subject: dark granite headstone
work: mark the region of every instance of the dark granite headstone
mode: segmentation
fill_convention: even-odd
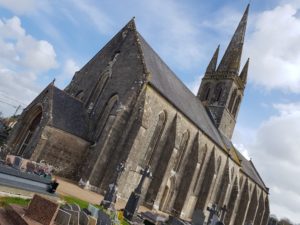
[[[86,213],[87,215],[91,215],[91,213],[87,208],[83,208],[82,211]]]
[[[99,210],[98,215],[97,225],[112,225],[112,222],[110,216],[105,213]]]
[[[83,211],[80,212],[80,217],[79,221],[80,225],[89,225],[89,222],[90,220],[87,214]]]
[[[79,225],[79,215],[80,217],[79,213],[81,212],[70,210],[64,210],[67,212],[71,214],[70,225]]]
[[[27,210],[26,211],[25,216],[38,222],[44,225],[48,225],[52,224],[55,218],[59,208],[59,205],[56,203],[42,197],[38,195],[34,195],[33,199],[31,201]]]
[[[18,169],[20,167],[22,160],[22,158],[17,156],[14,158],[13,167]]]
[[[204,225],[205,217],[203,211],[199,209],[195,209],[195,210],[192,217],[192,224],[195,225]]]
[[[143,217],[144,223],[145,224],[149,224],[147,225],[153,224],[157,224],[155,225],[162,224],[167,221],[168,218],[158,214],[154,213],[150,211],[146,211],[148,212],[142,212],[141,215],[142,219]]]
[[[64,204],[66,205],[62,205],[60,208],[64,210],[72,210],[72,208],[70,204]]]
[[[168,225],[190,225],[190,223],[181,219],[178,219],[180,218],[170,216],[169,220],[167,222]]]
[[[59,209],[57,215],[55,219],[55,224],[58,225],[69,225],[70,223],[71,218],[71,214],[61,209]]]
[[[79,205],[74,203],[75,204],[72,204],[70,205],[72,210],[75,211],[81,211],[80,206]]]

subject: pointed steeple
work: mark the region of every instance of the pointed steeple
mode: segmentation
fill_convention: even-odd
[[[236,75],[239,73],[241,56],[243,47],[244,39],[246,28],[249,9],[250,4],[249,3],[238,26],[222,59],[220,64],[219,65],[217,71],[222,72],[227,72],[232,73]]]
[[[243,83],[245,84],[247,83],[247,79],[249,64],[249,59],[250,61],[249,57],[245,64],[239,76]]]
[[[212,58],[208,66],[207,67],[205,74],[210,74],[214,72],[215,72],[217,64],[219,51],[220,45],[218,45],[217,49],[216,49]]]

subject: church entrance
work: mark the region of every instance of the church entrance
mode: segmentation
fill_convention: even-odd
[[[25,151],[28,146],[32,140],[32,138],[37,128],[40,123],[42,116],[42,108],[40,107],[36,107],[28,113],[25,117],[25,123],[26,123],[19,135],[19,137],[17,137],[17,141],[19,146],[17,153],[17,155],[25,157]]]

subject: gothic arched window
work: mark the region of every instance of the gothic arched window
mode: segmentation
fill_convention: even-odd
[[[76,98],[80,100],[84,99],[83,98],[84,93],[83,90],[80,90],[76,93],[75,98]]]
[[[188,130],[183,133],[179,148],[178,155],[174,169],[174,171],[178,171],[182,163],[183,159],[184,156],[186,151],[189,138],[190,134],[189,136],[189,132]]]
[[[210,88],[211,84],[210,83],[206,83],[204,86],[201,96],[201,100],[203,101],[207,101],[208,100],[210,95],[211,87]]]
[[[165,111],[161,111],[158,116],[158,120],[155,128],[149,145],[147,151],[145,159],[145,161],[151,163],[152,157],[154,152],[157,147],[161,137],[163,131],[165,126],[167,116]]]
[[[234,101],[236,97],[237,93],[237,90],[236,89],[232,92],[228,107],[229,112],[232,112]]]
[[[214,101],[219,101],[221,98],[224,88],[224,84],[222,83],[218,83],[216,86],[214,93]]]
[[[238,96],[234,106],[233,111],[232,113],[234,117],[235,117],[238,110],[241,99],[241,96]]]
[[[113,110],[114,109],[115,109],[118,103],[119,98],[117,94],[115,95],[113,95],[108,101],[104,107],[97,121],[98,121],[98,125],[96,135],[97,140],[100,136],[105,126],[110,115],[112,114]]]
[[[90,105],[95,106],[103,91],[107,83],[108,79],[108,74],[104,73],[98,81],[95,87],[91,93],[87,102]]]

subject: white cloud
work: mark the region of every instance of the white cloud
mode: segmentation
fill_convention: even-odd
[[[82,14],[81,19],[85,19],[89,25],[91,21],[92,22],[96,29],[102,34],[106,34],[111,32],[113,23],[109,16],[100,9],[100,7],[97,7],[90,2],[84,1],[70,1],[71,5],[81,12]]]
[[[202,58],[206,58],[205,52],[202,50],[207,48],[201,40],[201,33],[196,20],[189,14],[189,10],[186,9],[182,3],[169,0],[163,1],[155,0],[150,1],[135,1],[136,3],[135,7],[144,9],[142,10],[136,10],[137,24],[142,24],[142,26],[138,26],[143,36],[147,36],[147,41],[151,42],[155,48],[166,61],[174,63],[177,67],[181,67],[185,69],[189,69],[193,66],[198,66],[198,65]]]
[[[55,68],[59,65],[56,60],[56,54],[52,45],[48,42],[44,40],[38,40],[26,33],[25,29],[22,27],[20,19],[17,17],[13,17],[9,19],[0,20],[0,49],[3,51],[0,51],[0,93],[1,101],[5,101],[7,104],[1,102],[0,109],[6,115],[10,114],[14,111],[13,107],[8,105],[9,104],[16,105],[23,103],[23,107],[27,104],[37,95],[41,88],[38,83],[38,80],[43,80],[43,74],[51,69]]]
[[[0,0],[0,6],[1,6],[19,15],[22,14],[28,14],[34,12],[42,7],[45,3],[45,1],[37,0]]]
[[[300,202],[300,182],[298,179],[300,172],[300,156],[299,151],[300,141],[299,137],[300,131],[300,102],[295,103],[281,104],[276,104],[273,106],[278,112],[278,114],[271,117],[267,120],[257,129],[255,139],[250,142],[246,142],[245,147],[248,151],[263,178],[267,186],[270,187],[271,208],[271,212],[275,214],[279,217],[287,217],[297,221],[293,222],[300,222],[299,208]],[[248,133],[239,132],[239,135],[244,135],[244,137],[235,137],[235,143],[244,143],[239,140],[247,139]]]
[[[299,68],[300,60],[300,47],[299,43],[300,37],[300,19],[297,15],[300,6],[296,7],[296,5],[284,4],[277,7],[271,10],[263,12],[257,15],[254,25],[254,29],[249,38],[246,38],[245,53],[244,55],[250,56],[252,62],[250,67],[251,75],[248,77],[255,83],[263,86],[267,89],[278,89],[287,92],[291,92],[300,93],[300,72]]]

